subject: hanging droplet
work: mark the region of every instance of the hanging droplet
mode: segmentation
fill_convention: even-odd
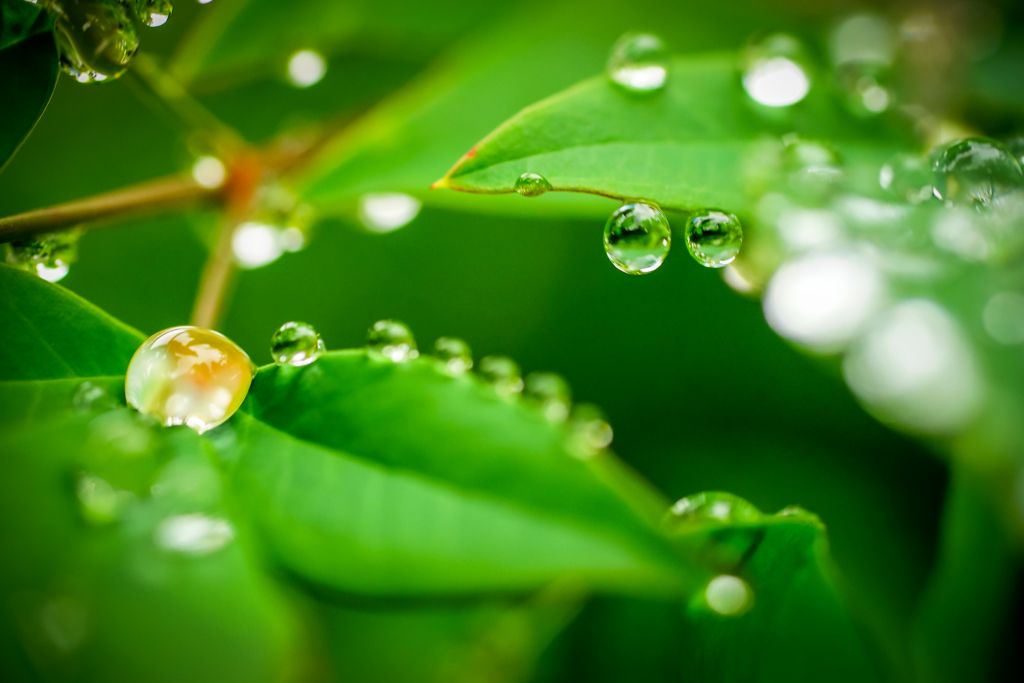
[[[571,391],[567,382],[560,376],[554,373],[544,372],[533,372],[526,377],[524,396],[537,403],[543,416],[551,423],[562,423],[568,418],[571,406]]]
[[[935,196],[936,175],[929,161],[918,156],[907,154],[899,154],[894,157],[881,168],[879,174],[879,184],[882,188],[900,199],[912,204],[919,204]]]
[[[969,138],[948,144],[935,155],[934,169],[938,177],[937,192],[946,202],[983,209],[999,205],[1012,195],[1024,189],[1024,170],[1021,165],[1007,149],[997,141],[985,138]]]
[[[732,575],[723,574],[716,577],[710,581],[705,590],[705,596],[708,606],[714,611],[723,616],[736,616],[749,610],[752,606],[753,593],[747,583],[740,578]]]
[[[139,46],[134,20],[126,4],[93,0],[79,0],[75,2],[51,3],[49,7],[54,17],[54,34],[58,49],[61,68],[78,81],[83,83],[103,81],[121,76]]]
[[[720,522],[758,522],[762,516],[759,510],[746,500],[732,494],[721,492],[704,492],[695,495],[682,498],[673,505],[670,511],[673,517],[693,521],[716,520]]]
[[[131,359],[125,379],[125,393],[128,404],[143,414],[153,417],[166,426],[185,425],[201,433],[226,421],[239,407],[247,394],[253,375],[253,367],[248,356],[228,338],[214,331],[191,326],[179,326],[156,333],[144,342]]]
[[[611,81],[632,93],[643,94],[657,92],[663,88],[667,77],[668,57],[663,41],[656,35],[645,33],[627,33],[619,38],[613,47],[607,66],[607,74]]]
[[[369,329],[367,337],[367,351],[372,357],[388,360],[395,363],[402,363],[417,358],[419,354],[414,337],[409,327],[403,323],[392,320],[382,320],[377,322]]]
[[[473,367],[472,353],[468,344],[459,338],[441,337],[436,340],[434,348],[434,354],[444,372],[453,376],[462,375]]]
[[[756,102],[762,105],[773,108],[790,106],[803,100],[809,91],[811,82],[804,64],[803,49],[800,43],[794,37],[784,34],[774,34],[749,46],[746,52],[745,59],[746,64],[742,80],[743,86],[748,95]]]
[[[597,406],[586,404],[579,404],[573,408],[570,425],[572,432],[572,440],[573,450],[584,457],[591,457],[610,445],[613,438],[613,431],[604,414]]]
[[[40,277],[50,282],[57,282],[67,275],[70,264],[77,260],[77,247],[80,233],[75,230],[47,234],[8,243],[6,259],[8,264],[35,273]]]
[[[287,365],[295,367],[305,366],[315,361],[325,350],[324,344],[319,334],[312,325],[302,322],[292,321],[284,324],[272,335],[270,348],[271,356],[278,365]]]
[[[486,356],[480,360],[478,370],[480,378],[486,383],[491,385],[500,397],[509,398],[521,393],[524,385],[520,368],[513,360],[502,356]]]
[[[738,255],[743,239],[742,227],[738,218],[734,214],[713,210],[704,210],[693,215],[687,223],[685,237],[688,250],[697,262],[707,267],[720,268],[730,264]]]
[[[173,9],[171,0],[135,0],[135,7],[136,13],[141,21],[149,27],[156,27],[161,26],[167,22]]]
[[[643,203],[623,205],[613,213],[606,224],[604,232],[604,244],[606,253],[616,268],[623,272],[631,274],[643,274],[656,270],[664,261],[670,248],[671,236],[669,224],[663,213],[656,207]]]
[[[543,176],[536,173],[526,172],[519,176],[514,185],[514,190],[522,196],[529,198],[537,197],[552,189],[551,184]]]

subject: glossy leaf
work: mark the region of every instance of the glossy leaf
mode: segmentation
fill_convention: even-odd
[[[360,193],[401,190],[433,204],[471,211],[593,216],[608,213],[607,202],[579,196],[549,195],[528,203],[519,197],[468,198],[450,193],[431,192],[426,189],[450,167],[453,160],[514,113],[604,69],[611,46],[625,30],[656,30],[677,53],[739,48],[759,26],[780,21],[776,12],[760,3],[670,2],[663,0],[600,0],[596,2],[566,0],[535,5],[517,5],[499,19],[465,39],[423,76],[339,133],[319,154],[317,160],[296,179],[307,199],[325,213],[351,213]],[[783,20],[787,26],[800,27],[805,23],[790,17]]]
[[[53,91],[58,73],[57,54],[49,19],[44,11],[21,0],[1,0],[0,5],[0,73],[4,74],[0,90],[0,99],[5,103],[0,109],[0,172],[32,130],[48,104]]]
[[[50,285],[31,273],[0,264],[0,334],[4,341],[0,353],[0,381],[27,380],[123,375],[130,359],[143,339],[142,335],[59,286]]]
[[[429,359],[400,364],[372,361],[361,351],[329,353],[305,369],[267,367],[257,375],[242,415],[210,437],[226,444],[221,454],[231,465],[233,487],[280,562],[300,577],[341,591],[389,595],[446,594],[522,591],[540,587],[557,576],[574,576],[606,589],[674,592],[685,584],[691,572],[674,553],[655,525],[665,504],[608,455],[581,461],[567,446],[568,433],[525,405],[509,404],[472,377],[447,377]]]
[[[866,122],[851,115],[821,85],[813,87],[805,99],[784,112],[768,112],[747,97],[741,84],[739,60],[735,55],[712,54],[674,59],[663,92],[647,97],[629,96],[601,75],[523,110],[473,147],[435,186],[474,193],[511,194],[516,180],[524,171],[543,175],[557,191],[593,193],[617,199],[644,198],[667,208],[684,210],[711,206],[742,213],[751,206],[744,179],[750,174],[752,144],[794,132],[807,139],[825,141],[837,149],[854,186],[877,187],[877,169],[888,156],[907,143],[879,122]]]

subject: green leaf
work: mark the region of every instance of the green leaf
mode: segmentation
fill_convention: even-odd
[[[0,565],[0,588],[6,608],[0,618],[0,678],[12,680],[159,681],[277,681],[291,665],[295,622],[279,595],[260,573],[246,544],[244,527],[228,521],[220,495],[220,482],[199,436],[184,428],[168,429],[144,422],[125,409],[96,413],[75,413],[66,409],[43,422],[3,432],[0,442],[0,513],[7,520],[0,531],[0,542],[13,560]],[[1,383],[0,394],[6,393],[10,383]]]
[[[608,454],[583,461],[567,446],[568,431],[545,421],[539,412],[521,404],[507,403],[473,377],[449,377],[425,359],[400,364],[372,361],[361,351],[329,353],[305,369],[266,367],[256,377],[242,415],[211,435],[230,464],[233,491],[255,521],[279,562],[301,578],[342,591],[388,595],[457,594],[532,590],[560,576],[572,575],[604,589],[678,592],[692,574],[658,530],[657,521],[666,504]]]
[[[0,381],[27,380],[123,375],[132,356],[143,338],[140,333],[119,322],[82,299],[59,286],[49,284],[31,273],[0,264],[0,336],[4,341],[0,354]]]
[[[680,640],[683,672],[705,683],[746,682],[848,681],[854,683],[885,680],[878,672],[872,645],[868,643],[843,594],[840,581],[828,551],[824,526],[811,513],[797,512],[742,520],[724,526],[712,519],[702,523],[704,535],[692,535],[685,542],[700,544],[722,574],[743,578],[753,592],[748,610],[725,617],[708,606],[712,588],[692,598],[685,616],[688,631]]]
[[[0,0],[0,73],[4,74],[0,90],[0,99],[5,103],[0,109],[0,172],[3,169],[32,130],[48,104],[53,91],[58,73],[57,53],[47,13],[22,0]]]
[[[317,160],[296,179],[306,199],[325,213],[349,213],[362,192],[401,191],[431,203],[463,210],[505,213],[543,213],[593,216],[609,212],[605,202],[586,197],[555,195],[526,203],[520,198],[467,198],[449,193],[428,192],[427,188],[451,166],[451,161],[516,112],[603,69],[613,42],[626,30],[657,31],[678,52],[739,48],[749,36],[766,25],[800,28],[808,22],[779,17],[777,12],[761,3],[669,2],[662,0],[602,0],[598,2],[568,1],[517,5],[491,25],[468,36],[424,75],[338,134],[319,154]]]
[[[809,139],[830,142],[838,151],[854,187],[877,187],[877,170],[883,161],[906,143],[882,123],[856,119],[818,83],[805,99],[784,112],[761,111],[743,92],[738,58],[727,53],[673,59],[664,91],[648,97],[629,96],[600,75],[522,111],[473,147],[435,186],[475,193],[512,194],[515,181],[523,172],[536,172],[547,178],[555,191],[584,192],[620,199],[641,198],[678,210],[717,206],[739,213],[751,208],[745,185],[752,144],[794,132]]]

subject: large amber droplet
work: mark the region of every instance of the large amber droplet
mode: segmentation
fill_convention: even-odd
[[[126,374],[125,389],[127,402],[141,413],[155,418],[168,426],[185,425],[201,433],[226,421],[241,405],[252,381],[253,367],[249,358],[241,348],[218,332],[191,326],[180,326],[158,332],[146,340],[132,357]]]

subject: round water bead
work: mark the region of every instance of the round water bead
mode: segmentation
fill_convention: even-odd
[[[667,77],[668,57],[663,41],[656,35],[645,33],[627,33],[620,37],[613,47],[607,66],[607,74],[612,82],[632,93],[643,94],[656,92],[663,88]]]
[[[112,1],[80,0],[76,2],[52,3],[49,8],[54,17],[54,34],[63,70],[80,82],[97,82],[120,76],[138,48],[138,40],[132,13],[124,3]]]
[[[767,107],[783,107],[795,104],[805,98],[810,88],[810,80],[805,64],[803,47],[797,39],[785,34],[774,34],[752,44],[746,49],[745,59],[746,63],[742,80],[743,86],[748,95],[756,102]]]
[[[724,267],[733,261],[739,253],[743,238],[742,228],[739,219],[733,214],[715,210],[704,210],[693,215],[686,225],[685,237],[688,250],[697,262],[707,267],[718,268]]]
[[[125,393],[128,404],[144,414],[155,418],[166,426],[185,425],[201,433],[226,421],[239,407],[247,394],[253,375],[253,366],[248,356],[233,342],[218,332],[191,326],[180,326],[158,332],[146,340],[132,357],[125,377]]]
[[[753,592],[744,580],[735,576],[724,574],[716,577],[710,581],[705,590],[705,596],[708,606],[714,611],[724,616],[735,616],[749,610],[752,605]]]
[[[644,203],[623,205],[613,213],[606,224],[604,232],[604,244],[606,253],[616,268],[623,272],[631,274],[643,274],[656,270],[664,261],[670,249],[671,235],[669,224],[665,216],[657,207]]]
[[[434,347],[434,354],[443,370],[450,375],[462,375],[473,367],[472,353],[468,344],[459,338],[441,337],[436,340]]]
[[[1024,189],[1024,170],[1018,160],[1000,142],[985,138],[969,138],[948,144],[934,155],[934,169],[937,175],[937,190],[939,195],[948,202],[983,209],[1000,204],[1010,196]]]
[[[402,363],[418,357],[417,346],[413,335],[409,327],[399,321],[389,320],[382,320],[375,323],[369,330],[367,336],[367,351],[372,357],[397,363]]]
[[[284,324],[272,335],[270,349],[271,355],[277,365],[287,365],[298,367],[307,365],[315,361],[325,350],[324,344],[319,334],[312,325],[302,322],[292,321]]]
[[[501,356],[486,356],[480,360],[478,370],[480,378],[486,383],[491,385],[499,396],[506,398],[518,395],[524,388],[521,371],[517,363],[509,358]]]
[[[912,204],[919,204],[935,196],[936,176],[929,161],[920,157],[909,154],[899,154],[894,157],[881,168],[879,174],[879,183],[882,188],[899,198]]]
[[[136,13],[141,21],[149,27],[157,27],[166,23],[173,9],[171,0],[135,0],[134,4]]]
[[[574,407],[572,414],[570,425],[572,432],[572,445],[577,452],[586,457],[593,456],[611,444],[613,437],[613,431],[604,414],[599,407],[589,404],[581,404]]]
[[[515,191],[522,196],[530,198],[537,197],[552,189],[550,182],[540,174],[527,172],[519,176],[516,181],[514,187]]]
[[[799,198],[813,202],[823,201],[831,196],[844,180],[844,175],[838,154],[829,147],[820,142],[804,140],[791,136],[784,136],[783,165],[788,174],[788,183],[790,187]]]
[[[544,372],[532,372],[525,378],[525,396],[538,404],[542,414],[549,422],[558,423],[564,422],[568,418],[571,406],[571,391],[567,382],[560,376],[554,373]]]
[[[51,282],[57,282],[67,275],[70,264],[77,260],[77,246],[80,235],[76,230],[46,234],[37,237],[14,241],[8,244],[6,259],[7,263],[22,269],[34,272],[42,278]]]
[[[676,502],[672,507],[670,511],[674,517],[694,521],[716,520],[722,522],[758,522],[762,516],[759,510],[746,500],[732,494],[721,492],[705,492],[683,498]]]

